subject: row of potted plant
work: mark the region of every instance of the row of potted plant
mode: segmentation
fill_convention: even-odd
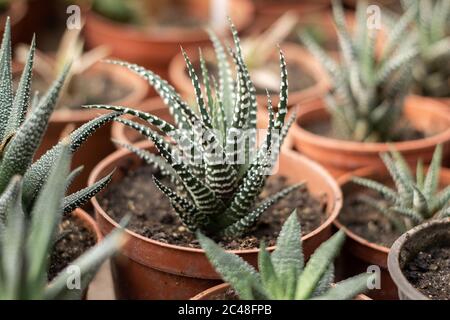
[[[411,61],[417,55],[416,42],[400,41],[400,34],[414,27],[413,18],[419,14],[421,7],[412,5],[386,38],[393,45],[385,59],[378,60],[374,44],[365,23],[365,7],[360,5],[356,13],[356,34],[369,41],[354,41],[346,27],[344,9],[336,2],[333,10],[343,57],[343,67],[324,54],[307,34],[301,38],[332,75],[330,83],[334,90],[323,100],[327,107],[300,108],[298,116],[292,108],[288,113],[288,68],[284,54],[280,52],[281,80],[279,97],[273,107],[271,94],[267,93],[267,108],[263,108],[261,101],[236,30],[232,29],[234,47],[227,52],[218,38],[211,33],[217,64],[211,63],[201,55],[197,65],[183,52],[194,94],[186,99],[187,91],[180,94],[156,73],[126,62],[113,62],[115,67],[126,68],[149,83],[160,96],[166,106],[148,111],[95,103],[89,109],[114,111],[77,128],[67,140],[45,154],[24,175],[32,187],[49,177],[50,160],[55,161],[68,142],[72,152],[86,137],[85,130],[92,132],[101,124],[114,120],[127,131],[120,133],[130,142],[118,141],[120,149],[100,162],[90,175],[88,189],[67,199],[72,208],[80,203],[73,198],[86,200],[110,179],[109,172],[117,168],[107,192],[92,199],[101,233],[106,235],[119,226],[118,222],[127,214],[131,215],[126,231],[129,240],[111,260],[118,298],[189,298],[219,282],[222,277],[232,285],[235,294],[243,298],[308,298],[323,295],[328,298],[353,297],[367,285],[367,274],[332,287],[332,261],[344,239],[342,231],[331,238],[333,221],[349,238],[343,259],[350,251],[363,263],[363,273],[368,265],[375,264],[386,269],[388,248],[407,229],[431,219],[431,228],[442,224],[449,212],[448,172],[441,167],[442,159],[448,155],[448,111],[442,106],[430,109],[433,115],[426,119],[426,108],[421,107],[421,118],[415,123],[402,106],[409,87]],[[422,247],[403,240],[391,250],[390,267],[401,292],[410,292],[411,288],[402,289],[404,278],[399,282],[399,269],[409,282],[418,284],[423,277],[432,277],[434,267],[418,272],[412,266],[422,255],[433,254],[438,268],[445,263],[446,238],[444,226],[436,243],[430,235]],[[315,153],[301,148],[311,140],[294,133],[301,130],[316,136],[324,134],[319,123],[319,133],[308,124],[325,118],[311,115],[306,124],[304,113],[318,110],[334,121],[324,130],[335,129],[327,138],[334,147],[343,142],[354,143],[358,151],[374,144],[369,163],[362,164],[350,156],[354,150],[314,158]],[[351,169],[373,164],[386,165],[360,169],[336,181],[321,166],[292,149],[293,144],[304,154],[326,165],[328,160],[343,159],[342,163],[353,163]],[[8,126],[14,117],[7,121],[2,138],[2,160],[13,156],[13,144],[20,136]],[[243,130],[255,130],[259,126],[270,130],[254,151],[239,133]],[[297,252],[294,245],[300,233],[306,260],[316,250],[303,271],[300,255],[292,256],[295,272],[282,270],[290,263],[286,252]],[[382,273],[382,288],[368,294],[388,298],[397,296],[387,270]],[[240,256],[253,266],[260,264],[260,275],[236,258],[222,252],[209,240],[194,231],[200,231],[218,242],[220,246]],[[393,141],[397,139],[427,141],[411,151],[401,148],[403,142],[389,144],[369,141]],[[268,251],[274,251],[270,259],[258,248],[260,239],[268,243]],[[233,264],[249,282],[234,282]],[[379,173],[387,172],[396,188],[363,178],[373,178],[384,183],[387,176]],[[5,161],[5,182],[22,171],[11,171]],[[297,279],[290,288],[276,278],[285,276]],[[437,12],[449,12],[449,7],[442,1],[435,4]],[[415,248],[415,252],[404,259],[398,249]],[[426,236],[425,223],[412,231]],[[417,287],[433,298],[445,298],[423,288]],[[151,141],[133,144],[138,139],[137,132]],[[277,132],[279,142],[286,141],[286,148],[272,142]],[[278,171],[272,176],[267,176],[278,160]],[[2,81],[8,77],[8,68],[4,66]],[[417,163],[416,178],[409,168]],[[46,123],[51,115],[47,110],[42,121]],[[198,139],[198,132],[207,133],[206,139]],[[30,149],[31,159],[37,147],[36,142]],[[1,53],[6,56],[9,49],[3,44]],[[44,126],[36,131],[40,141]],[[379,159],[379,152],[393,151],[391,156],[385,153]],[[426,171],[419,159],[430,164]],[[356,191],[354,182],[366,188]],[[20,183],[13,179],[10,189]],[[5,198],[13,199],[5,190]],[[29,61],[25,69],[31,72]],[[296,214],[287,219],[295,208]],[[94,154],[98,147],[88,150]],[[233,72],[229,59],[236,68]]]

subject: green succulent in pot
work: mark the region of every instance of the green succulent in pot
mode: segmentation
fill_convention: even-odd
[[[384,52],[380,57],[377,53],[377,28],[368,28],[366,11],[368,3],[359,0],[356,13],[356,23],[353,33],[348,28],[344,11],[340,1],[333,1],[333,14],[337,32],[341,56],[340,63],[326,53],[307,32],[300,35],[302,41],[314,56],[319,60],[330,76],[333,88],[325,98],[325,104],[332,118],[332,130],[334,135],[342,139],[363,142],[384,142],[393,140],[397,134],[396,125],[401,119],[404,98],[409,90],[412,78],[411,71],[411,63],[419,52],[403,34],[414,16],[409,12],[405,13],[386,35]]]
[[[52,168],[32,207],[28,209],[23,206],[24,179],[19,176],[14,176],[0,197],[0,300],[47,299],[79,299],[92,279],[100,265],[122,245],[124,238],[122,230],[115,230],[98,245],[89,249],[58,274],[48,284],[48,276],[47,272],[50,262],[50,254],[55,243],[59,241],[58,226],[63,215],[65,191],[70,181],[70,149],[68,145],[63,145],[53,164]],[[73,281],[74,273],[67,268],[77,266],[79,273],[79,287],[67,285]]]
[[[268,98],[268,107],[270,116],[268,132],[258,149],[254,147],[256,143],[246,133],[256,132],[256,116],[257,112],[256,91],[242,56],[240,41],[233,25],[234,49],[228,48],[234,62],[237,76],[236,81],[231,77],[232,73],[225,49],[219,39],[215,35],[211,34],[213,44],[218,58],[218,81],[210,77],[205,61],[201,58],[201,66],[205,93],[201,88],[200,81],[188,57],[184,54],[196,97],[196,106],[191,108],[171,86],[157,75],[139,66],[117,61],[113,63],[125,66],[147,80],[156,90],[169,108],[174,118],[175,126],[150,114],[123,107],[99,105],[89,107],[116,111],[136,116],[148,122],[152,126],[146,126],[130,120],[118,118],[118,121],[138,131],[152,141],[159,151],[160,155],[156,155],[129,145],[124,145],[148,163],[157,167],[162,175],[170,178],[174,187],[170,188],[154,178],[156,185],[168,198],[182,222],[192,232],[199,230],[217,238],[233,237],[245,234],[254,226],[263,212],[270,206],[300,186],[300,184],[291,186],[266,199],[257,206],[255,202],[263,187],[267,176],[276,161],[280,147],[295,116],[286,121],[288,90],[286,65],[284,55],[280,52],[281,73],[280,100],[276,114]],[[156,131],[166,134],[167,139]]]
[[[0,54],[0,111],[0,192],[4,192],[11,180],[16,175],[23,176],[23,204],[26,209],[32,208],[34,202],[43,186],[63,147],[62,141],[49,150],[34,162],[34,156],[44,136],[52,113],[54,109],[69,68],[68,65],[42,98],[37,94],[31,97],[32,68],[34,59],[35,43],[33,39],[24,69],[18,85],[18,89],[14,93],[11,66],[11,34],[9,18],[6,23]],[[115,118],[119,113],[115,113],[101,116],[85,124],[69,134],[70,142],[69,149],[71,153],[75,152],[92,133],[97,129]],[[69,213],[86,202],[94,195],[106,186],[110,179],[110,174],[93,185],[65,197],[64,203],[64,212]],[[73,181],[83,168],[77,168],[70,174],[70,181]]]
[[[362,195],[358,198],[370,206],[374,208],[388,218],[394,227],[403,232],[430,219],[437,219],[450,217],[450,186],[445,187],[444,189],[439,191],[440,170],[442,159],[442,146],[438,145],[434,153],[432,161],[426,173],[425,171],[422,162],[418,162],[415,177],[412,173],[409,166],[399,152],[395,151],[380,155],[395,185],[395,189],[376,181],[359,177],[353,177],[353,182],[367,188],[373,190],[383,197],[388,203],[383,203],[367,195]]]
[[[450,5],[449,1],[443,0],[434,1],[430,0],[421,0],[417,1],[403,1],[403,7],[407,10],[415,11],[414,20],[412,27],[412,36],[416,42],[416,45],[419,51],[419,61],[413,66],[413,75],[418,92],[424,96],[441,97],[450,97]]]
[[[334,269],[333,260],[337,257],[345,239],[345,235],[341,230],[315,250],[309,261],[305,264],[302,248],[300,225],[295,211],[285,222],[278,237],[275,249],[271,255],[266,250],[264,242],[261,243],[258,259],[258,265],[259,273],[251,266],[238,256],[225,251],[212,240],[198,232],[197,236],[209,260],[224,280],[229,283],[240,299],[250,300],[255,299],[271,300],[280,299],[288,300],[323,299],[344,300],[353,298],[367,289],[367,285],[373,275],[363,274],[350,278],[333,285],[334,275]]]

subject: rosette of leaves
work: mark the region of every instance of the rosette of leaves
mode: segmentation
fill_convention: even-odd
[[[68,186],[70,159],[70,146],[64,145],[56,157],[51,170],[32,207],[28,211],[23,205],[24,178],[18,176],[14,176],[0,197],[0,300],[49,299],[80,299],[87,286],[92,279],[100,265],[117,250],[124,240],[122,230],[115,230],[98,245],[90,249],[70,264],[79,268],[79,288],[67,286],[74,274],[67,269],[62,270],[49,284],[47,272],[50,261],[50,254],[54,244],[65,234],[58,234],[58,228],[64,209],[64,194]]]
[[[364,195],[358,196],[361,200],[387,217],[394,227],[401,231],[405,231],[429,219],[450,217],[450,185],[439,191],[440,172],[442,157],[442,146],[438,145],[433,155],[433,158],[427,172],[425,172],[422,162],[418,161],[415,177],[412,173],[409,166],[399,152],[395,151],[388,153],[382,154],[381,157],[395,185],[395,189],[376,181],[359,177],[353,177],[352,181],[360,185],[375,191],[382,196],[385,201],[381,202],[369,196]]]
[[[268,300],[294,300],[321,299],[344,300],[353,298],[367,289],[367,284],[371,279],[369,274],[361,274],[332,285],[334,278],[334,268],[333,261],[339,253],[345,239],[345,234],[340,231],[319,247],[311,257],[309,261],[305,264],[302,248],[300,225],[295,211],[285,222],[278,237],[275,250],[270,255],[266,250],[265,242],[261,243],[258,259],[258,265],[259,273],[239,256],[225,251],[212,240],[206,237],[199,232],[197,234],[200,243],[210,261],[224,281],[228,282],[240,299],[247,300],[259,299]]]
[[[332,118],[332,130],[335,136],[342,139],[364,142],[383,142],[392,140],[396,134],[396,125],[401,118],[404,98],[410,88],[411,80],[411,62],[417,55],[417,50],[408,38],[403,36],[413,18],[412,12],[405,13],[387,33],[382,57],[377,57],[376,43],[378,30],[374,28],[369,28],[366,13],[367,5],[366,1],[358,1],[354,31],[350,32],[342,5],[340,1],[333,1],[333,14],[340,48],[341,58],[340,63],[326,53],[307,32],[300,35],[302,41],[312,54],[318,59],[329,74],[332,81],[333,88],[325,98],[325,104]]]
[[[450,97],[450,2],[447,0],[418,0],[412,1],[403,1],[403,5],[406,10],[414,10],[416,14],[413,26],[413,34],[417,42],[417,47],[419,51],[419,63],[415,64],[413,70],[413,74],[415,82],[420,94],[427,96],[438,97]]]
[[[250,139],[246,139],[246,132],[256,131],[256,116],[257,112],[256,91],[242,56],[240,41],[234,26],[231,25],[235,47],[228,50],[234,62],[237,76],[236,81],[232,77],[232,72],[225,49],[219,39],[211,32],[211,38],[217,55],[219,79],[218,84],[209,74],[205,61],[201,57],[201,68],[205,93],[202,91],[200,81],[187,55],[183,52],[196,96],[196,108],[191,108],[169,84],[154,73],[136,65],[116,61],[112,62],[127,67],[148,81],[156,90],[168,106],[174,118],[175,126],[150,114],[123,107],[99,105],[89,107],[117,111],[136,116],[148,122],[150,127],[125,119],[116,120],[137,130],[152,141],[160,152],[159,156],[129,145],[124,145],[150,164],[155,165],[163,175],[171,178],[175,188],[169,188],[154,177],[154,182],[169,199],[178,216],[191,232],[198,230],[215,237],[236,237],[249,231],[255,224],[262,213],[270,206],[297,188],[300,184],[291,186],[266,199],[256,207],[255,203],[263,187],[268,173],[276,161],[282,141],[294,119],[295,114],[284,124],[287,111],[288,88],[286,64],[282,52],[280,52],[281,73],[280,100],[276,114],[270,100],[268,98],[269,125],[267,134],[259,149],[255,149]],[[165,133],[172,140],[172,144],[155,130]]]
[[[48,126],[50,117],[55,107],[59,93],[64,83],[69,67],[66,68],[44,96],[40,97],[36,94],[31,98],[31,85],[35,43],[34,38],[19,82],[17,91],[13,92],[13,84],[11,66],[11,54],[10,23],[7,19],[0,52],[0,185],[0,193],[4,192],[13,176],[18,175],[23,176],[23,197],[22,201],[26,211],[32,208],[34,202],[49,174],[62,148],[62,142],[56,145],[33,163],[33,159]],[[119,113],[115,113],[101,116],[83,125],[71,133],[69,137],[70,143],[69,148],[70,152],[75,152],[90,135],[97,129],[115,118]],[[90,187],[81,190],[66,197],[64,201],[64,212],[68,213],[86,202],[94,195],[107,185],[110,179],[110,174]],[[72,182],[83,168],[76,168],[68,178]]]

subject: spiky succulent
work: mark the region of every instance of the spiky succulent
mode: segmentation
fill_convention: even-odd
[[[348,28],[343,8],[340,1],[333,1],[333,8],[334,21],[336,26],[342,60],[341,65],[331,57],[306,33],[300,35],[303,42],[311,52],[322,64],[332,79],[333,89],[325,98],[326,106],[331,115],[334,134],[343,139],[358,141],[370,141],[374,142],[391,140],[396,133],[395,128],[402,114],[403,100],[409,89],[411,81],[410,62],[417,56],[417,51],[403,35],[412,17],[411,13],[407,12],[386,35],[384,51],[382,58],[377,57],[376,47],[377,29],[368,27],[366,11],[367,5],[364,1],[358,1],[355,30],[351,34]]]
[[[354,177],[353,181],[358,184],[371,189],[383,196],[384,200],[387,200],[387,204],[380,202],[369,196],[359,196],[360,199],[386,216],[397,229],[404,231],[428,219],[450,217],[450,185],[439,192],[440,171],[442,158],[442,146],[438,145],[434,153],[432,161],[426,174],[422,162],[418,162],[416,170],[416,178],[412,174],[409,166],[399,152],[393,151],[389,154],[387,153],[380,155],[395,185],[395,190],[379,182],[364,178]]]
[[[68,185],[69,178],[70,152],[68,145],[62,147],[55,161],[52,169],[30,211],[24,209],[22,202],[24,186],[24,180],[19,176],[14,176],[6,189],[0,196],[0,300],[33,299],[79,299],[101,264],[106,259],[123,243],[123,232],[119,230],[115,231],[99,244],[91,249],[71,263],[71,266],[78,266],[80,274],[79,287],[67,285],[76,284],[73,278],[75,274],[66,268],[62,271],[49,283],[47,272],[50,262],[50,254],[54,244],[58,239],[58,226],[61,220],[64,202],[64,195]]]
[[[195,92],[198,112],[194,111],[168,83],[152,72],[141,67],[123,62],[112,62],[127,67],[148,81],[156,90],[168,106],[174,118],[175,126],[150,114],[122,107],[106,106],[89,106],[131,114],[147,121],[153,128],[125,119],[117,119],[122,123],[135,129],[155,143],[160,153],[158,156],[131,146],[126,146],[147,162],[158,167],[163,175],[171,178],[176,190],[173,190],[155,178],[154,182],[168,198],[180,218],[190,231],[200,230],[205,233],[219,237],[229,237],[243,234],[256,223],[260,215],[270,206],[300,185],[294,185],[268,198],[255,208],[255,202],[264,185],[267,174],[276,161],[280,146],[295,116],[294,115],[284,124],[287,107],[288,90],[286,64],[283,55],[280,51],[281,75],[280,100],[278,106],[278,111],[276,115],[269,100],[268,105],[270,117],[268,132],[259,149],[255,149],[255,142],[250,138],[255,137],[257,106],[255,89],[247,68],[243,61],[240,43],[236,30],[232,27],[235,49],[228,49],[236,66],[237,80],[233,81],[226,53],[219,39],[212,33],[211,37],[217,56],[219,75],[219,85],[210,77],[203,58],[201,60],[201,67],[206,96],[205,101],[199,80],[187,55],[183,52]],[[156,132],[154,128],[158,129],[167,135],[169,141]]]
[[[30,209],[50,171],[62,149],[62,143],[56,145],[33,163],[33,159],[44,135],[68,70],[68,66],[43,97],[38,97],[37,93],[31,100],[31,83],[35,44],[34,39],[16,92],[14,94],[11,66],[11,53],[10,24],[8,19],[6,23],[0,55],[0,192],[4,192],[13,176],[18,175],[23,176],[23,202],[26,212]],[[115,118],[119,114],[115,113],[99,117],[85,124],[70,134],[70,151],[75,152],[81,145],[96,129]],[[107,176],[93,186],[86,188],[66,197],[64,203],[64,212],[70,212],[87,201],[108,183],[111,176]],[[82,169],[78,168],[70,176],[71,182]]]
[[[419,63],[415,64],[413,70],[413,74],[417,88],[422,95],[437,97],[450,97],[450,1],[446,0],[415,0],[411,1],[402,1],[405,9],[413,8],[416,12],[413,27],[413,34],[416,38],[419,51]]]
[[[228,282],[241,299],[287,300],[323,299],[344,300],[353,298],[367,289],[367,284],[370,279],[370,274],[362,274],[340,282],[332,287],[332,283],[334,279],[334,267],[333,262],[340,250],[345,239],[345,234],[341,231],[325,242],[315,251],[305,266],[302,248],[300,224],[297,219],[297,215],[295,212],[285,221],[277,241],[276,247],[271,256],[266,250],[264,242],[261,243],[258,259],[259,273],[239,256],[226,252],[219,246],[199,232],[197,235],[200,243],[210,261],[224,281]]]

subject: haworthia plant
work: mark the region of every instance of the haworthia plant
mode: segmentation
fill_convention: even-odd
[[[359,196],[360,199],[386,216],[394,227],[404,232],[416,225],[421,223],[429,219],[450,217],[450,186],[446,186],[443,190],[439,191],[440,172],[442,157],[442,146],[438,145],[434,153],[433,158],[427,173],[426,174],[421,160],[417,165],[415,177],[405,160],[399,152],[393,151],[389,154],[382,154],[381,157],[395,185],[395,190],[377,181],[359,177],[354,177],[353,182],[376,191],[387,201],[387,205],[369,196]]]
[[[412,8],[415,12],[415,19],[413,25],[413,34],[417,43],[420,58],[417,64],[414,65],[413,74],[417,88],[421,94],[428,96],[441,97],[450,97],[450,1],[446,0],[410,0],[408,1],[403,1],[403,5],[406,10]]]
[[[240,257],[224,250],[210,239],[198,232],[197,237],[209,260],[222,277],[235,291],[240,299],[251,300],[255,299],[288,300],[323,299],[344,300],[353,298],[367,289],[368,282],[372,280],[370,274],[362,274],[345,280],[333,285],[334,275],[334,268],[333,261],[337,256],[345,239],[345,234],[341,231],[325,242],[314,252],[309,261],[305,264],[302,248],[300,224],[297,219],[297,215],[294,211],[284,224],[277,240],[276,247],[271,255],[267,252],[264,242],[261,243],[258,259],[258,265],[259,273]]]
[[[71,268],[76,267],[80,278],[75,280],[76,274],[65,267],[49,284],[47,272],[49,266],[50,254],[54,244],[59,239],[58,228],[62,216],[64,203],[64,196],[68,183],[70,159],[70,149],[66,144],[61,149],[53,164],[52,168],[31,210],[31,216],[25,209],[22,204],[24,181],[21,176],[14,176],[0,197],[0,300],[47,299],[79,299],[101,264],[118,249],[125,239],[122,230],[115,230],[99,244],[88,251],[71,263]]]
[[[6,23],[0,54],[0,192],[4,192],[13,176],[18,175],[23,176],[23,203],[27,212],[31,208],[35,199],[47,178],[52,167],[61,151],[62,145],[58,144],[33,163],[33,159],[48,126],[50,117],[55,107],[59,93],[63,85],[69,68],[67,65],[63,72],[43,97],[34,96],[31,100],[31,85],[33,64],[35,48],[35,43],[33,39],[26,63],[18,85],[18,90],[14,94],[11,66],[11,34],[9,18]],[[70,134],[70,151],[75,152],[81,145],[96,129],[114,119],[119,113],[114,113],[99,117],[85,124]],[[111,177],[107,176],[91,187],[81,190],[76,193],[66,197],[64,211],[69,212],[87,201],[107,184]]]
[[[368,28],[366,10],[368,4],[364,1],[358,1],[355,24],[353,33],[349,32],[344,11],[340,1],[333,1],[333,12],[341,54],[341,60],[340,64],[330,56],[306,33],[300,35],[302,41],[310,51],[321,63],[332,79],[333,89],[325,98],[325,104],[332,117],[332,125],[334,133],[339,138],[348,140],[370,142],[383,142],[392,140],[396,133],[396,125],[401,117],[404,98],[410,88],[411,80],[411,62],[417,55],[417,49],[403,36],[408,25],[406,22],[413,19],[413,15],[408,11],[386,34],[384,53],[381,58],[377,57],[376,41],[377,37],[377,28]]]
[[[230,237],[244,234],[257,222],[260,215],[270,206],[300,186],[294,185],[264,200],[258,207],[254,205],[264,185],[267,174],[275,162],[282,142],[294,118],[295,114],[284,124],[287,111],[288,90],[286,61],[280,51],[281,75],[280,98],[276,115],[269,99],[268,104],[270,117],[268,133],[259,149],[255,149],[255,143],[246,138],[256,133],[256,116],[257,112],[256,91],[242,56],[240,41],[234,26],[231,26],[235,47],[227,49],[235,64],[237,78],[234,82],[225,49],[219,39],[211,32],[211,38],[217,55],[219,76],[218,83],[210,77],[203,58],[200,59],[205,93],[201,88],[200,81],[187,55],[183,52],[196,96],[196,110],[190,107],[168,83],[152,72],[139,66],[117,61],[112,62],[127,67],[148,81],[156,90],[170,109],[175,121],[175,126],[148,113],[122,107],[99,105],[89,107],[117,111],[136,116],[148,122],[152,128],[126,119],[117,119],[122,123],[135,129],[155,143],[160,153],[158,156],[131,146],[126,146],[147,162],[158,167],[163,175],[170,177],[176,190],[170,188],[154,177],[154,182],[169,199],[180,219],[190,231],[200,230],[216,237]],[[171,138],[172,144],[153,129],[158,129]]]

